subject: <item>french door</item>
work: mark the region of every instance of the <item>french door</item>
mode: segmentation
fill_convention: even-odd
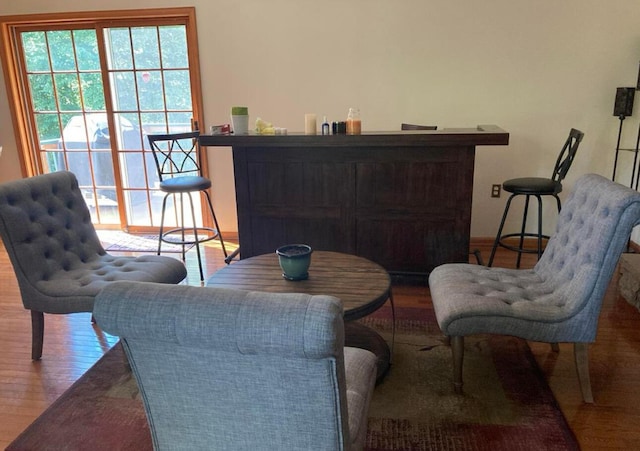
[[[159,182],[150,148],[146,139],[147,134],[182,132],[196,128],[201,107],[195,99],[200,98],[196,46],[191,15],[174,17],[154,16],[149,18],[131,18],[60,21],[26,24],[15,27],[14,32],[17,67],[25,113],[23,117],[30,144],[27,159],[31,158],[35,174],[68,169],[76,174],[95,223],[104,226],[134,231],[151,230],[159,225],[162,195],[157,188]]]

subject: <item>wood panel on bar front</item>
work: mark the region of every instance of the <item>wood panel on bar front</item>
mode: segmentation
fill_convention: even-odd
[[[425,275],[442,262],[468,262],[475,151],[477,146],[503,146],[509,143],[509,134],[497,126],[482,125],[475,128],[421,131],[370,132],[359,135],[313,135],[295,134],[268,136],[251,134],[240,136],[201,135],[200,142],[203,147],[232,146],[241,259],[272,252],[282,244],[305,243],[315,249],[350,253],[370,259],[394,274]]]

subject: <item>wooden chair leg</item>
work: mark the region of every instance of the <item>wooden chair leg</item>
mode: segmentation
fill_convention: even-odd
[[[560,351],[559,344],[557,343],[550,343],[552,351],[558,353]]]
[[[588,359],[588,343],[574,343],[574,352],[576,368],[584,402],[589,403],[594,403],[591,387]]]
[[[454,391],[458,394],[462,394],[463,380],[463,376],[462,372],[463,368],[464,348],[464,336],[452,336],[451,339],[451,345],[453,361],[453,377]]]
[[[43,312],[31,310],[32,328],[32,360],[36,361],[41,359],[43,349],[44,329],[44,316]]]

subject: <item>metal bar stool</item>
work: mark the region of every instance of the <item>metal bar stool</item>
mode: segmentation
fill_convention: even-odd
[[[534,177],[516,178],[505,181],[502,186],[504,191],[512,193],[507,201],[500,225],[495,239],[487,266],[491,268],[498,246],[517,252],[517,260],[516,267],[520,269],[521,257],[522,253],[536,253],[539,260],[543,251],[542,241],[550,237],[542,234],[542,196],[553,196],[556,200],[558,213],[561,209],[561,202],[558,195],[562,190],[562,182],[569,170],[577,152],[579,145],[585,133],[572,128],[556,161],[551,178]],[[521,230],[516,233],[502,234],[504,226],[513,198],[525,195],[525,202]],[[526,223],[529,207],[529,199],[534,196],[538,202],[538,221],[536,233],[526,232]],[[527,248],[524,243],[525,237],[535,237],[538,245],[534,248]],[[506,244],[505,239],[518,237],[518,245]]]
[[[194,245],[196,249],[201,282],[204,282],[204,274],[201,257],[200,244],[218,238],[224,255],[228,256],[212,204],[209,190],[212,184],[210,179],[202,176],[199,143],[199,131],[180,133],[147,135],[152,150],[160,181],[159,189],[165,193],[162,205],[161,221],[157,254],[160,255],[162,242],[182,245],[182,259],[185,260],[186,245]],[[206,202],[213,221],[214,227],[206,227],[197,223],[192,193],[201,193],[205,195]],[[171,195],[179,195],[180,213],[179,226],[165,231],[165,216],[167,200]],[[189,199],[192,227],[185,226],[185,215],[183,202],[185,195]]]

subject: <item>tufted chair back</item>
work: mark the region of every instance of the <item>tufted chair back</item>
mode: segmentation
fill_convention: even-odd
[[[61,313],[92,312],[95,295],[108,284],[116,280],[128,280],[177,284],[186,277],[186,269],[181,262],[173,258],[161,256],[112,256],[105,251],[92,224],[90,214],[74,174],[70,172],[57,172],[10,182],[0,185],[0,234],[17,278],[24,307],[31,311],[33,332],[32,357],[35,361],[41,357],[44,326],[44,313]]]
[[[75,176],[69,172],[59,172],[35,178],[18,180],[9,185],[0,186],[0,232],[14,267],[21,286],[34,286],[44,280],[49,280],[61,270],[69,271],[89,262],[106,253],[101,244],[91,221],[90,213],[83,198]],[[29,295],[25,300],[25,308],[41,308],[40,304],[30,305],[36,299]]]
[[[554,300],[562,306],[567,316],[575,315],[582,311],[584,336],[581,341],[594,341],[598,315],[603,297],[619,259],[627,244],[632,228],[640,222],[640,194],[621,185],[615,184],[597,174],[590,174],[580,178],[576,183],[573,192],[565,203],[558,219],[555,233],[551,238],[540,260],[534,269],[555,293]]]
[[[118,282],[108,286],[96,297],[95,318],[102,329],[120,337],[142,395],[155,449],[276,450],[361,450],[366,434],[368,409],[376,378],[376,357],[369,351],[344,346],[343,305],[335,297],[288,293],[267,293],[216,288]]]

